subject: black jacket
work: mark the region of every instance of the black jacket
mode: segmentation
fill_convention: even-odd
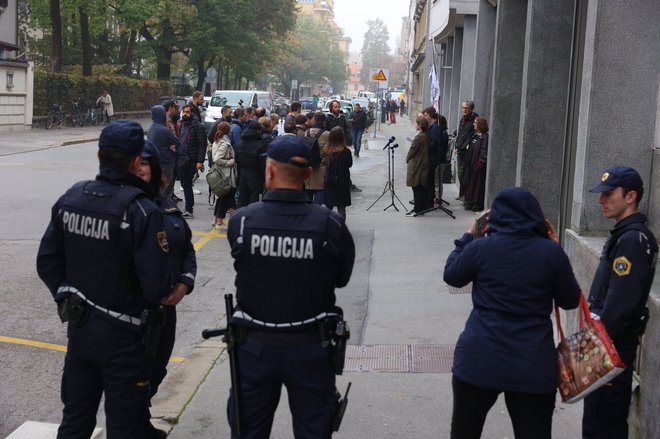
[[[351,276],[355,255],[354,241],[343,220],[338,214],[323,207],[308,203],[308,196],[300,190],[274,189],[264,195],[263,200],[237,210],[231,216],[227,233],[236,272],[237,303],[239,308],[254,318],[265,322],[278,323],[301,321],[331,310],[335,303],[334,288],[346,286]]]
[[[467,118],[462,117],[459,128],[456,138],[455,149],[456,149],[464,153],[467,147],[471,141],[473,137],[475,132],[474,125],[474,120],[478,117],[477,113],[473,111]]]

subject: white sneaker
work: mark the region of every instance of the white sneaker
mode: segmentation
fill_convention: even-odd
[[[179,190],[179,191],[183,191],[183,189],[180,185]]]
[[[193,187],[193,189],[192,189],[194,194],[196,195],[200,195],[202,193],[201,190],[199,190]]]

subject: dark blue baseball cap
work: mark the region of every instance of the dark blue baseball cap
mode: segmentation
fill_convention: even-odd
[[[158,150],[152,142],[148,140],[145,140],[144,145],[144,147],[141,153],[141,157],[143,158],[147,158],[152,157],[159,160],[160,158],[159,154],[160,155]]]
[[[595,193],[604,192],[620,187],[643,187],[643,182],[638,172],[633,168],[625,166],[615,166],[607,169],[602,175],[600,184],[590,190],[590,191]]]
[[[131,156],[136,155],[140,155],[144,147],[144,132],[142,126],[137,122],[130,120],[122,120],[120,119],[112,122],[103,129],[100,135],[99,142],[99,149],[107,147],[114,147],[119,149]]]
[[[268,146],[267,153],[268,157],[278,162],[292,164],[292,165],[305,168],[310,166],[311,156],[311,152],[305,141],[300,137],[293,135],[281,135],[276,137]]]

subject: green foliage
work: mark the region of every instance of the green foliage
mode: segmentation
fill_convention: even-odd
[[[282,41],[278,50],[274,55],[275,59],[271,62],[272,72],[283,85],[285,90],[285,94],[289,95],[291,80],[296,79],[300,83],[319,83],[330,82],[337,91],[343,88],[348,76],[348,69],[345,58],[345,54],[337,44],[337,40],[340,35],[331,28],[321,28],[311,17],[299,16],[297,22],[294,34],[290,34],[287,39]]]
[[[71,110],[71,102],[79,99],[83,102],[94,103],[103,90],[107,90],[112,98],[115,111],[143,111],[149,109],[157,100],[160,96],[172,94],[172,84],[168,81],[147,81],[124,77],[103,75],[88,77],[83,77],[80,72],[74,72],[58,74],[52,73],[40,68],[34,68],[34,110],[35,116],[46,115],[48,104],[55,103],[63,105],[67,110]]]
[[[368,73],[370,69],[383,68],[382,61],[388,54],[390,49],[388,45],[389,35],[387,27],[381,19],[367,20],[368,28],[364,35],[364,42],[360,53],[363,65],[362,71]],[[370,80],[369,75],[362,75],[362,80],[365,84]]]

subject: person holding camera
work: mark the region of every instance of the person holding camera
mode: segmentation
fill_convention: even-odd
[[[472,223],[467,233],[455,242],[455,248],[448,257],[444,271],[444,281],[449,285],[460,288],[472,283],[472,299],[474,307],[456,344],[452,371],[453,405],[451,439],[480,438],[487,414],[502,392],[504,396],[516,438],[550,439],[557,384],[557,358],[551,318],[554,303],[565,309],[575,309],[579,303],[580,291],[568,258],[559,244],[556,233],[549,220],[545,220],[539,202],[528,190],[518,187],[501,190],[496,196],[489,213],[481,217],[482,221]],[[486,237],[474,239],[486,233]]]

